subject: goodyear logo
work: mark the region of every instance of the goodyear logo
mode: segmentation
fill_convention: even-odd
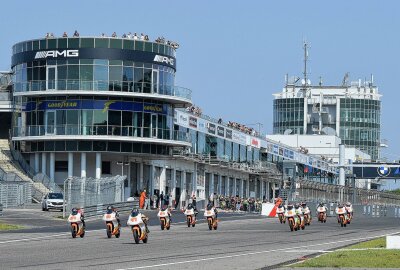
[[[77,102],[73,102],[64,101],[60,102],[51,102],[47,103],[47,108],[59,109],[64,108],[76,108],[78,104]]]

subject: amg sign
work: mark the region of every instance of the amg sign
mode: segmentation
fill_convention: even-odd
[[[155,55],[154,59],[153,61],[162,63],[171,64],[169,65],[174,65],[174,60],[175,59],[164,56],[159,55]]]
[[[78,57],[79,55],[79,50],[65,50],[61,51],[55,50],[51,50],[53,51],[42,51],[36,52],[35,59],[38,59],[51,57],[55,58],[60,57]]]

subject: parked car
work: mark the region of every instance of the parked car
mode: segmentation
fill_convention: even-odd
[[[63,194],[61,193],[49,193],[43,198],[42,203],[42,211],[49,211],[49,209],[54,209],[58,210],[63,211]]]

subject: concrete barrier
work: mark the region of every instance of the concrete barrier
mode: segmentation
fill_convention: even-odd
[[[400,236],[386,236],[386,248],[389,249],[400,249]]]

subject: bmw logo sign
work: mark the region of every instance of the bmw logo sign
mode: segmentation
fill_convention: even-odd
[[[389,175],[390,173],[390,168],[385,166],[381,166],[377,168],[377,171],[380,176],[385,177]]]

